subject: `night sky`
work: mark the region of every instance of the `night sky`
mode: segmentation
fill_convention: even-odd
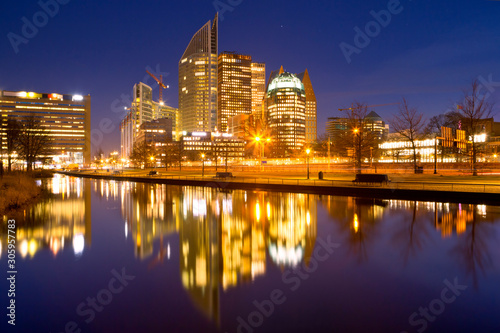
[[[445,111],[458,101],[474,78],[485,84],[483,90],[491,102],[498,102],[495,110],[498,115],[500,95],[500,1],[466,0],[401,0],[399,6],[395,0],[333,1],[280,1],[220,0],[218,5],[232,3],[219,22],[219,51],[232,51],[252,55],[254,61],[266,63],[266,75],[281,65],[289,72],[298,73],[308,68],[318,102],[318,133],[324,133],[326,117],[340,115],[338,108],[349,106],[355,100],[369,104],[393,103],[405,96],[411,104],[430,117]],[[119,126],[124,106],[129,106],[133,85],[141,81],[155,87],[154,100],[158,99],[158,89],[144,69],[163,75],[170,88],[163,93],[168,105],[178,107],[178,62],[193,34],[215,14],[214,0],[152,1],[119,1],[61,0],[57,13],[51,5],[52,17],[39,13],[42,9],[37,1],[16,0],[3,3],[0,13],[0,89],[18,91],[91,95],[93,140],[106,152],[120,148]],[[341,42],[355,47],[356,26],[364,32],[368,23],[370,41],[360,39],[348,62],[341,49]],[[383,22],[384,27],[371,23],[375,19],[370,12],[388,11],[388,6],[393,12],[389,23]],[[23,35],[23,17],[33,24],[34,16],[40,26],[37,32],[25,31],[27,39]],[[386,120],[397,111],[397,106],[387,106],[374,109]],[[102,126],[102,119],[110,119],[111,125]],[[20,43],[13,46],[9,38]]]

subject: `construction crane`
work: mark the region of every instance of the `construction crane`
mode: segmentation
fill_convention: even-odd
[[[170,87],[169,86],[164,84],[163,81],[162,75],[160,75],[160,79],[157,78],[157,77],[147,70],[145,71],[158,83],[159,87],[159,101],[162,106],[163,104],[162,93],[162,89],[166,89]]]
[[[392,105],[401,104],[398,102],[394,103],[390,103],[375,105],[363,106],[365,105],[355,108],[341,108],[337,110],[341,111],[344,111],[358,109],[367,107],[365,108],[367,108],[383,106]]]

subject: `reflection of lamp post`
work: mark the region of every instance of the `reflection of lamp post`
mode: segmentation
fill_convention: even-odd
[[[202,177],[204,177],[204,162],[205,154],[201,154],[202,160]]]
[[[306,149],[307,159],[307,177],[308,181],[310,179],[309,174],[309,159],[310,149]]]

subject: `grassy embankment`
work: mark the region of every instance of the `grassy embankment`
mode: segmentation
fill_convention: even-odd
[[[11,210],[18,209],[30,203],[38,198],[42,193],[42,189],[36,183],[35,178],[46,177],[50,175],[44,173],[40,174],[39,172],[28,174],[24,172],[12,172],[4,175],[0,180],[0,216]]]

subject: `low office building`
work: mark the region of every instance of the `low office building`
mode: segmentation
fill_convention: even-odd
[[[49,143],[45,155],[39,157],[49,159],[54,163],[89,164],[91,151],[91,122],[90,110],[91,99],[90,95],[85,96],[51,93],[43,93],[19,91],[0,91],[0,144],[2,153],[6,148],[7,134],[6,130],[7,124],[10,119],[24,123],[30,116],[37,120],[49,136]]]

